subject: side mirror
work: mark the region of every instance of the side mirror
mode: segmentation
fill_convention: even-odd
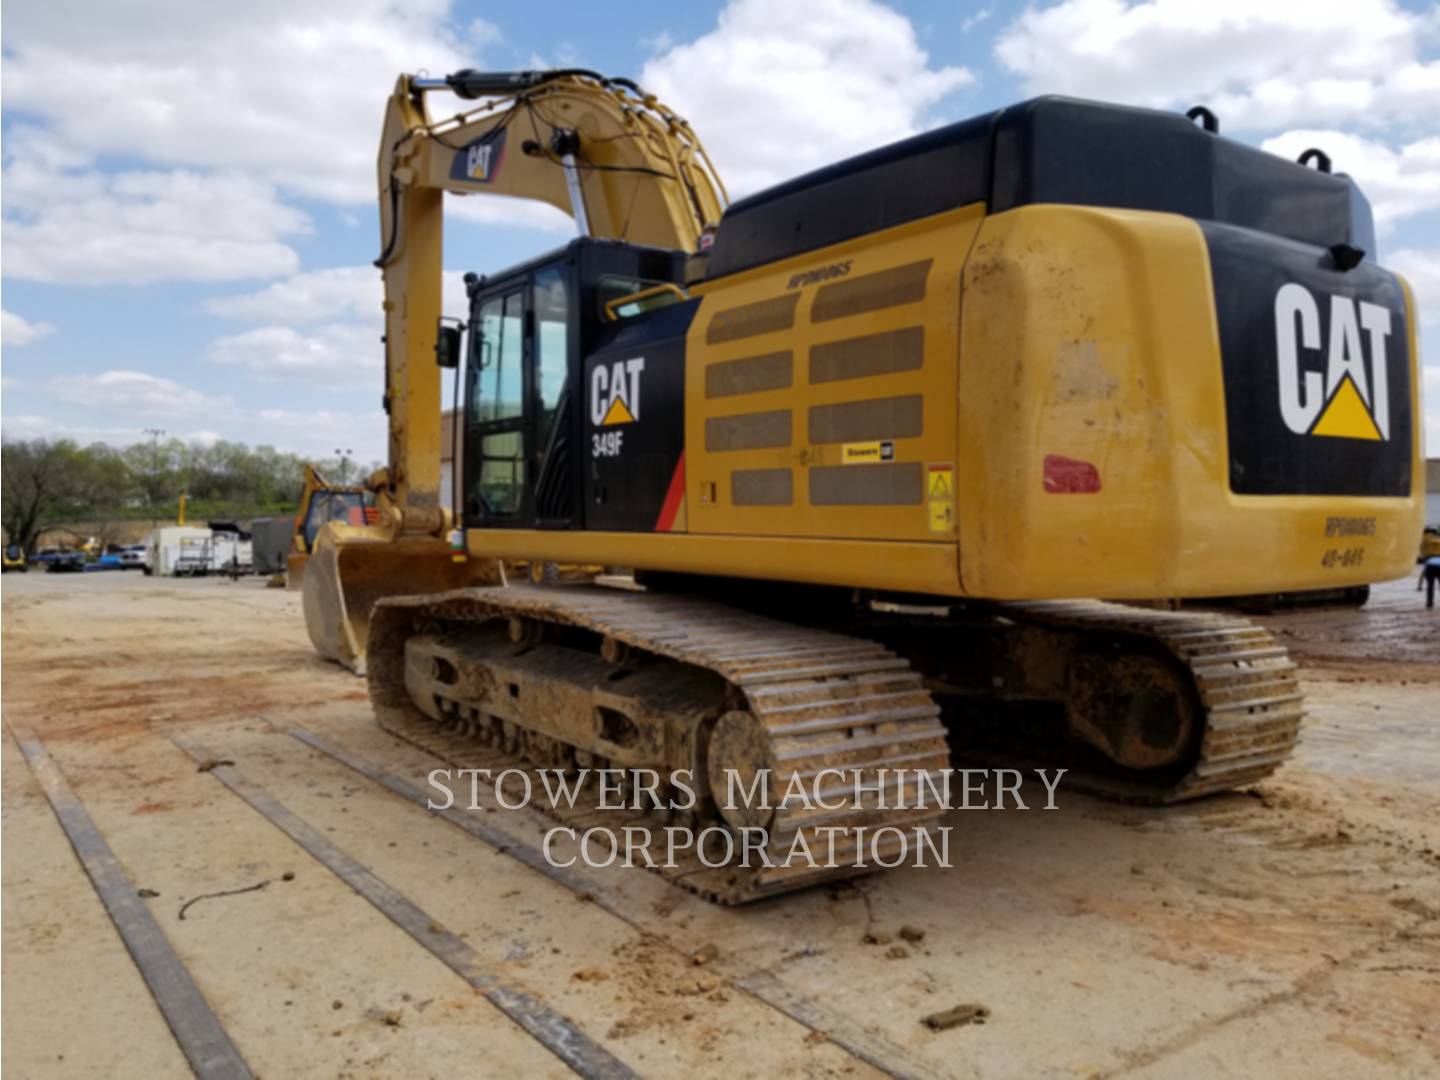
[[[454,369],[459,367],[462,352],[464,328],[459,325],[447,325],[442,323],[437,326],[437,337],[435,346],[436,362],[439,367],[445,369]]]

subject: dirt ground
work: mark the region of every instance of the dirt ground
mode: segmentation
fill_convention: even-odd
[[[583,871],[594,889],[577,894],[296,740],[285,729],[298,724],[420,786],[437,761],[375,727],[362,682],[312,655],[295,595],[251,580],[164,581],[117,573],[66,575],[7,575],[3,587],[3,719],[39,735],[135,885],[257,1076],[565,1075],[561,1062],[167,738],[182,729],[460,937],[493,971],[547,1003],[641,1075],[874,1076],[876,1061],[896,1076],[1435,1076],[1440,1069],[1440,611],[1424,611],[1410,581],[1379,588],[1365,611],[1268,617],[1305,667],[1310,716],[1296,758],[1258,789],[1159,811],[1106,804],[1059,788],[1058,811],[953,811],[952,867],[903,870],[737,909],[718,909],[640,870]],[[187,1075],[185,1062],[10,734],[3,743],[3,1069],[11,1076],[163,1077]],[[984,1005],[985,1022],[932,1032],[920,1019],[960,1004]],[[493,826],[538,844],[543,818],[495,810],[482,815]],[[696,968],[688,955],[713,944],[715,960]]]

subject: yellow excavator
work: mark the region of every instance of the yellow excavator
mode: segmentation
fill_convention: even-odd
[[[661,867],[676,882],[721,902],[742,902],[883,865],[902,830],[929,828],[939,808],[870,798],[798,807],[724,798],[727,784],[944,769],[953,755],[1056,763],[1071,789],[1158,805],[1243,786],[1269,775],[1292,750],[1304,712],[1294,664],[1269,632],[1239,616],[1108,604],[1084,597],[1189,598],[1366,585],[1408,573],[1423,513],[1414,300],[1406,282],[1376,264],[1373,224],[1364,195],[1316,149],[1295,163],[1221,137],[1208,109],[1177,115],[1049,96],[923,133],[731,203],[687,123],[631,82],[572,70],[400,79],[388,106],[379,157],[390,466],[371,478],[380,523],[322,529],[305,582],[306,623],[319,652],[366,673],[381,724],[471,761],[691,772],[700,790],[687,819],[701,828],[762,831],[772,849],[842,831],[831,860]],[[471,309],[463,328],[439,319],[443,193],[530,196],[570,212],[581,234],[564,247],[500,274],[467,277]],[[441,375],[453,370],[463,386],[463,465],[455,517],[438,499]],[[504,584],[508,561],[606,565],[612,586]],[[442,91],[479,104],[448,119],[433,120],[427,104]]]
[[[366,525],[369,493],[364,485],[349,486],[330,483],[313,464],[306,464],[303,473],[303,485],[291,530],[289,551],[286,558],[285,586],[291,589],[301,589],[306,567],[321,529],[332,521],[353,527]]]

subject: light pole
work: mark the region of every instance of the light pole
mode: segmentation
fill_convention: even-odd
[[[156,512],[158,501],[157,495],[158,477],[158,439],[166,433],[164,429],[146,428],[143,432],[151,436],[152,442],[151,480],[149,494],[152,512],[152,530],[158,526],[158,519]]]
[[[354,453],[353,449],[346,448],[346,449],[337,448],[333,451],[340,457],[340,478],[339,482],[341,486],[345,486],[348,480],[349,456]]]

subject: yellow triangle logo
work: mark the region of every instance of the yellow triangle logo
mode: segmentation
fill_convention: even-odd
[[[1382,437],[1364,404],[1353,381],[1348,375],[1343,378],[1339,388],[1333,396],[1316,424],[1310,434],[1377,441],[1382,441]]]
[[[609,407],[602,421],[601,426],[607,426],[634,422],[634,418],[622,398],[616,397]]]

